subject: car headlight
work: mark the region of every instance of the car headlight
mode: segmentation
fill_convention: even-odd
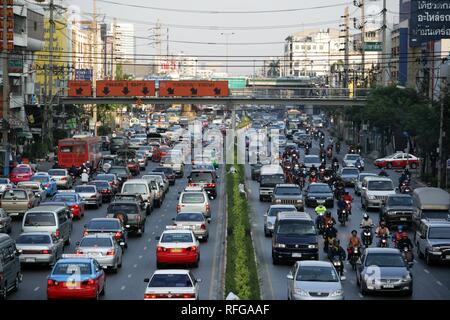
[[[331,297],[342,296],[343,294],[343,290],[339,289],[335,291],[330,294]]]
[[[279,243],[275,243],[275,247],[278,248],[284,248],[287,246],[285,244]]]
[[[433,247],[432,246],[431,251],[436,252],[440,251],[442,249],[439,247]]]
[[[280,199],[276,199],[275,202],[277,203],[281,203],[281,200]]]
[[[388,211],[387,214],[390,215],[394,215],[395,213],[395,211]]]
[[[304,201],[300,199],[299,200],[298,198],[297,203],[302,203]]]
[[[305,291],[299,288],[295,288],[297,289],[294,289],[294,293],[297,295],[304,296],[309,296],[308,292]]]
[[[402,282],[407,282],[411,281],[411,277],[410,274],[408,274],[402,278]]]
[[[318,247],[319,246],[315,244],[312,244],[308,245],[308,248],[311,249],[317,249]]]
[[[370,200],[375,200],[376,199],[375,196],[371,195],[369,195],[368,198]]]
[[[311,200],[315,200],[317,198],[315,197],[309,196],[308,198]]]

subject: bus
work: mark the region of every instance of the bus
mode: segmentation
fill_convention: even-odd
[[[58,141],[58,164],[60,168],[64,168],[69,169],[73,165],[78,168],[84,163],[90,163],[92,166],[92,168],[97,168],[98,164],[102,157],[101,150],[101,141],[100,137],[85,137],[81,138],[64,139]]]

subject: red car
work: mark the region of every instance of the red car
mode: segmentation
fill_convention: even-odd
[[[396,168],[406,168],[407,164],[412,169],[416,169],[420,164],[420,159],[413,155],[401,152],[398,152],[394,154],[383,158],[376,159],[374,163],[376,167],[381,168],[379,169],[386,167],[387,169]]]
[[[192,231],[188,229],[184,229],[174,226],[167,226],[168,230],[164,231],[161,237],[155,237],[158,241],[156,255],[157,269],[166,264],[192,264],[197,268],[200,258],[199,248],[200,249],[199,243]]]
[[[10,181],[15,184],[19,182],[26,181],[30,181],[32,176],[34,175],[34,172],[32,168],[28,165],[20,164],[13,169],[9,176]]]
[[[51,274],[47,280],[47,300],[64,299],[97,299],[104,294],[106,277],[103,269],[94,258],[89,258],[85,256],[72,254],[73,255],[63,255],[62,259],[58,260],[53,269]]]
[[[165,145],[161,145],[160,147],[155,147],[152,157],[152,161],[157,162],[161,161],[161,159],[169,153],[170,149],[169,147]]]

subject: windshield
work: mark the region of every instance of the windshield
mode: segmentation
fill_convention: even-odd
[[[392,254],[382,253],[372,253],[367,255],[365,266],[369,266],[374,265],[380,267],[405,267],[405,264],[401,254],[399,253]]]
[[[346,160],[353,161],[355,161],[361,157],[358,155],[347,155],[346,158]]]
[[[39,190],[40,188],[40,184],[25,183],[21,183],[21,182],[16,185],[20,188],[27,189],[35,190]]]
[[[394,187],[392,182],[390,181],[369,181],[368,185],[368,189],[372,191],[389,191],[394,190]]]
[[[450,227],[431,227],[429,233],[428,238],[431,239],[450,239]]]
[[[297,237],[299,236],[316,235],[316,231],[313,222],[306,221],[292,220],[281,220],[278,224],[277,230],[276,231],[278,235],[285,236],[293,236]]]
[[[109,181],[114,181],[115,178],[114,175],[97,175],[96,179],[98,180]]]
[[[297,211],[297,209],[293,206],[288,206],[290,207],[274,208],[270,208],[267,216],[276,217],[279,212]]]
[[[205,183],[213,182],[212,174],[209,172],[193,172],[195,173],[191,173],[190,180],[193,182],[207,182]]]
[[[12,173],[16,174],[20,174],[29,173],[30,171],[30,169],[25,167],[22,167],[18,168],[14,168],[12,172]]]
[[[145,184],[139,183],[141,184],[129,183],[131,184],[126,184],[123,186],[122,193],[141,194],[147,194],[148,190],[147,186]]]
[[[105,230],[115,230],[120,228],[120,225],[118,221],[110,220],[93,220],[89,222],[87,226],[87,229],[100,230],[104,229]],[[108,210],[109,212],[109,207]]]
[[[80,193],[94,193],[96,192],[96,188],[92,186],[79,186],[75,187],[75,192]]]
[[[55,217],[53,213],[44,213],[38,212],[34,213],[35,212],[26,214],[25,223],[24,221],[24,226],[55,226],[56,222]]]
[[[90,183],[91,185],[95,185],[98,188],[109,188],[109,183],[105,181],[95,181]]]
[[[184,193],[182,196],[182,203],[203,203],[205,202],[205,198],[203,193],[187,192],[189,193]]]
[[[189,243],[193,242],[192,235],[191,233],[164,233],[160,242],[165,243],[175,243],[179,242],[184,243]]]
[[[331,191],[330,187],[326,185],[310,185],[309,190],[310,193],[330,193]]]
[[[49,244],[51,243],[51,239],[49,235],[45,235],[35,234],[37,235],[31,234],[24,234],[20,236],[19,237],[16,241],[17,244]]]
[[[300,188],[296,187],[277,187],[275,191],[273,192],[277,195],[301,195],[301,191]]]
[[[134,214],[138,213],[138,209],[136,204],[135,204],[129,203],[131,204],[112,204],[107,208],[108,213],[116,213],[120,212],[128,214]]]
[[[312,163],[316,164],[321,162],[319,157],[313,156],[315,157],[305,157],[305,161],[304,159],[305,164],[312,164]]]
[[[108,171],[111,173],[116,174],[127,174],[127,170],[124,168],[112,168]]]
[[[268,184],[278,184],[283,183],[285,182],[284,175],[280,174],[278,175],[263,175],[260,177],[260,181],[261,185]]]
[[[391,206],[412,206],[413,202],[412,197],[389,197],[388,200],[388,205]]]
[[[49,181],[49,177],[43,176],[33,176],[31,179],[31,181],[35,181],[43,183],[43,182],[47,182]]]
[[[356,169],[354,169],[347,168],[342,170],[342,176],[358,176],[359,174],[359,170],[355,168]]]
[[[162,173],[167,174],[169,175],[173,174],[173,169],[171,168],[156,168],[152,171],[155,172],[164,172]]]
[[[149,287],[193,287],[191,280],[187,274],[155,274],[152,278],[148,286]]]
[[[116,138],[112,138],[111,141],[112,144],[124,144],[126,140],[124,137],[114,137]]]
[[[48,172],[50,176],[65,176],[66,174],[65,170],[49,170]]]
[[[9,190],[5,192],[4,191],[3,199],[10,200],[10,199],[25,200],[27,199],[27,196],[26,191],[20,190]]]
[[[365,177],[372,176],[377,176],[374,174],[375,175],[365,174],[360,174],[358,178],[358,179],[361,183]]]
[[[57,201],[64,202],[76,202],[77,199],[75,195],[68,195],[56,194],[52,199],[52,201],[59,202]]]
[[[0,184],[8,184],[9,183],[7,179],[3,178],[0,178]]]
[[[336,272],[333,268],[329,267],[321,266],[300,266],[297,273],[296,281],[300,281],[323,282],[339,282],[339,278]]]
[[[55,275],[90,275],[91,273],[91,265],[88,263],[65,263],[59,262],[55,267],[52,274]]]
[[[82,247],[111,247],[114,245],[113,244],[110,238],[102,237],[100,238],[88,237],[82,239],[79,246]]]
[[[193,221],[200,222],[204,221],[204,217],[202,213],[181,213],[179,214],[178,214],[175,220],[175,221],[180,222],[186,222]]]

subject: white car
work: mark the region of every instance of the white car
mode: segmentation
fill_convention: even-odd
[[[182,192],[179,198],[179,202],[176,209],[177,213],[184,212],[201,212],[207,217],[211,217],[211,207],[209,201],[209,197],[205,191],[190,191],[186,192]]]
[[[313,167],[311,166],[313,165],[318,169],[321,164],[321,160],[320,160],[319,156],[315,155],[305,155],[304,162],[305,167],[309,169],[309,168]]]
[[[343,167],[354,167],[356,166],[356,162],[359,158],[360,161],[362,170],[364,169],[364,161],[362,157],[358,154],[346,154],[343,159]]]
[[[11,189],[13,188],[13,184],[11,183],[10,179],[6,178],[0,178],[0,193],[2,193],[6,190]]]
[[[72,178],[69,173],[68,170],[64,169],[51,169],[47,172],[51,177],[53,179],[56,181],[57,187],[63,187],[67,189],[71,189],[73,186],[73,182]]]

